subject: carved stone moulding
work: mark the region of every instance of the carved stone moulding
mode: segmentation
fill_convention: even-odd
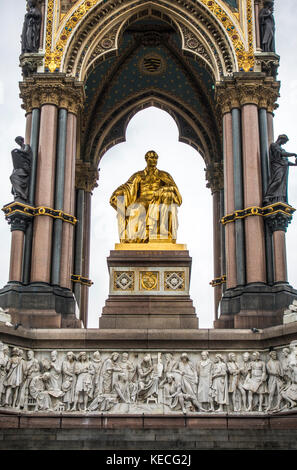
[[[56,349],[51,348],[31,349],[0,342],[1,385],[0,392],[0,408],[7,413],[32,414],[70,415],[77,414],[84,416],[104,413],[130,415],[166,415],[179,414],[192,416],[221,414],[238,416],[247,415],[251,416],[277,414],[297,409],[297,340],[272,349],[193,349],[172,351],[161,349],[126,349],[120,348],[116,350],[87,348],[83,350],[66,348]]]
[[[80,189],[84,190],[88,192],[92,192],[98,185],[97,180],[98,182],[99,176],[99,170],[88,162],[85,162],[81,160],[76,160],[76,164],[75,183],[76,189]]]
[[[44,57],[44,53],[25,53],[20,56],[20,66],[22,69],[22,73],[24,78],[28,78],[29,77],[38,71],[38,68],[43,66]]]
[[[85,98],[84,86],[81,82],[77,82],[72,78],[66,77],[65,74],[36,74],[20,83],[20,96],[23,101],[22,107],[28,112],[30,112],[35,108],[39,108],[43,105],[48,104],[54,105],[60,108],[64,108],[76,115],[83,106]]]
[[[255,71],[258,72],[262,72],[269,76],[276,78],[277,74],[278,74],[278,70],[280,63],[280,56],[274,53],[257,53],[259,54],[255,54]]]

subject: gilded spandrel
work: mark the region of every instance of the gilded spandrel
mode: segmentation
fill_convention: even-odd
[[[147,243],[154,240],[171,242],[175,243],[178,224],[177,211],[182,202],[182,198],[178,189],[172,177],[167,172],[157,169],[158,154],[152,150],[146,153],[145,158],[147,165],[145,169],[132,175],[126,183],[118,187],[113,193],[110,199],[110,203],[117,211],[119,234],[120,241],[123,243]]]

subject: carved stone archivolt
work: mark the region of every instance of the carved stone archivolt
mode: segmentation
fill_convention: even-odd
[[[289,346],[267,351],[200,351],[196,350],[175,352],[152,350],[113,351],[101,350],[74,351],[70,350],[26,350],[0,342],[0,407],[9,410],[30,413],[46,412],[63,413],[92,413],[147,414],[157,413],[164,414],[181,413],[193,415],[219,413],[241,415],[280,413],[289,409],[297,409],[297,342],[293,341]]]
[[[37,74],[20,83],[20,96],[23,101],[22,107],[28,112],[31,112],[33,108],[39,108],[43,105],[47,104],[51,104],[61,108],[65,108],[72,113],[77,114],[83,106],[85,98],[84,88],[83,84],[65,76],[66,75],[59,76],[44,74]]]
[[[216,91],[216,97],[218,106],[223,114],[229,112],[234,108],[239,108],[244,105],[249,104],[254,104],[261,108],[266,108],[268,112],[273,112],[278,106],[276,102],[279,96],[280,83],[276,81],[271,77],[265,77],[262,75],[257,77],[253,76],[247,77],[243,76],[227,79],[217,84]]]

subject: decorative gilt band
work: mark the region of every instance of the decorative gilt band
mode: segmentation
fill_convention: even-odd
[[[256,206],[247,208],[242,210],[238,210],[232,213],[225,216],[221,219],[221,224],[225,225],[229,223],[234,222],[239,219],[242,219],[251,216],[260,216],[265,217],[277,214],[283,214],[291,219],[293,214],[296,209],[289,205],[281,202],[279,202],[267,206],[261,207]]]
[[[209,283],[212,287],[216,287],[222,285],[224,283],[226,283],[226,275],[222,275],[221,277],[216,278]]]
[[[32,111],[35,108],[39,108],[43,105],[50,104],[54,105],[60,108],[65,108],[70,112],[76,114],[83,106],[85,97],[84,86],[81,82],[77,82],[72,78],[59,74],[59,76],[52,74],[43,74],[37,75],[37,74],[20,83],[20,98],[24,101],[22,106],[27,113]]]
[[[80,275],[72,274],[71,277],[72,282],[74,282],[79,283],[88,287],[91,287],[94,283],[90,280],[87,278]]]
[[[51,208],[41,206],[36,208],[19,202],[14,202],[7,205],[2,208],[6,218],[10,217],[17,213],[31,217],[38,216],[48,216],[56,219],[60,219],[66,222],[70,223],[74,225],[77,223],[77,219],[75,217],[60,210],[56,210]]]

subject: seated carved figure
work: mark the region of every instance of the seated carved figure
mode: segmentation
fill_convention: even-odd
[[[145,156],[147,164],[145,169],[132,175],[128,181],[115,190],[110,199],[110,203],[117,211],[119,234],[120,241],[123,243],[144,243],[153,240],[166,240],[170,242],[175,242],[178,223],[177,218],[177,207],[181,205],[182,199],[178,189],[172,177],[167,173],[157,169],[158,154],[153,151],[148,151]]]

